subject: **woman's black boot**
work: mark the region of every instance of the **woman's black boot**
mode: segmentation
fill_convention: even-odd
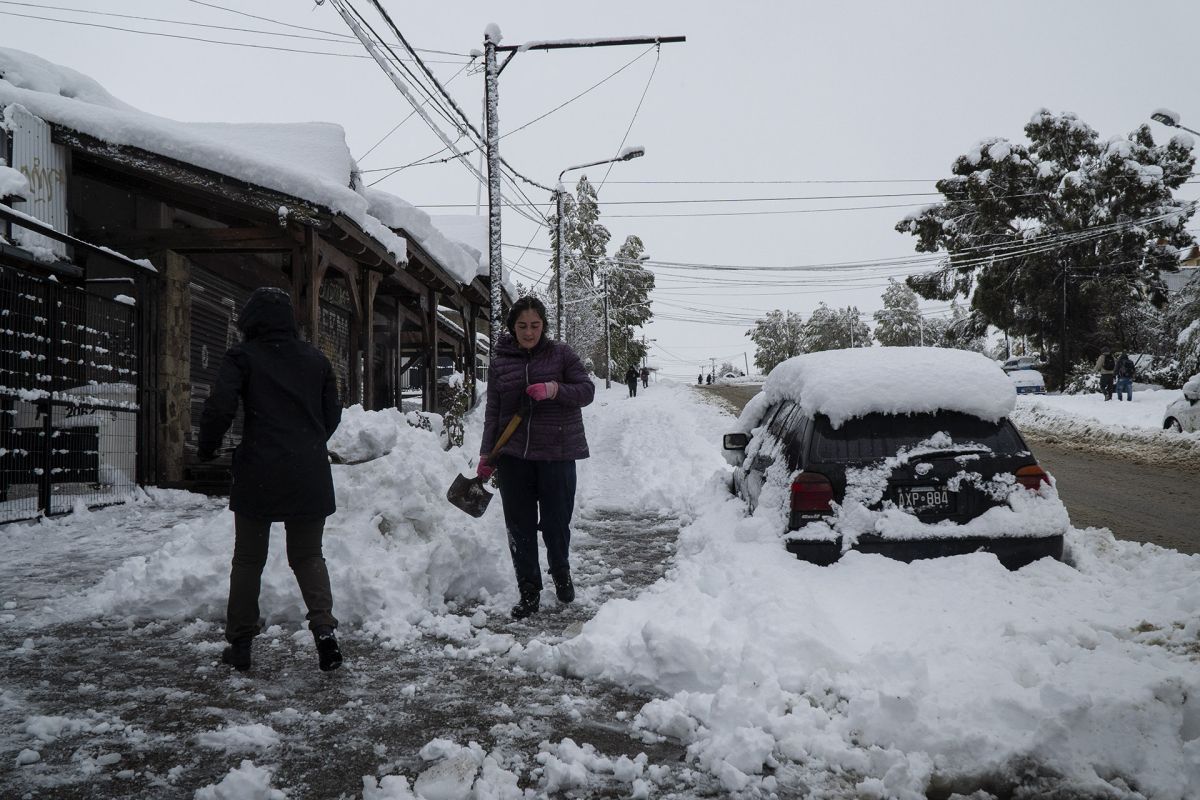
[[[538,611],[540,607],[540,589],[534,587],[528,584],[524,584],[519,587],[520,591],[520,601],[512,607],[511,614],[513,618],[518,620],[523,619],[532,615]]]
[[[251,650],[252,638],[244,638],[233,642],[225,648],[222,654],[222,661],[240,671],[248,671],[251,667]]]
[[[326,672],[335,670],[343,664],[343,657],[333,629],[326,626],[322,626],[313,631],[319,659],[319,669]]]
[[[556,595],[559,601],[565,604],[573,602],[575,598],[575,590],[571,574],[569,568],[565,568],[551,572],[556,591]]]

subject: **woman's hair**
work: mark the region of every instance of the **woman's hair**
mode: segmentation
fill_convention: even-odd
[[[548,326],[546,309],[543,303],[536,297],[531,295],[519,298],[511,307],[506,318],[505,325],[511,335],[516,336],[515,327],[517,320],[521,313],[527,310],[535,311],[543,323],[543,336],[545,336],[545,330]]]

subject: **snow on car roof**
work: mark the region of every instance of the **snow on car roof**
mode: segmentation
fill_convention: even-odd
[[[896,414],[929,413],[942,410],[966,413],[991,421],[996,421],[1009,415],[1015,406],[1014,384],[995,362],[979,353],[947,348],[897,347],[873,347],[818,352],[796,356],[775,367],[765,382],[763,392],[771,403],[785,399],[797,401],[807,414],[825,414],[836,429],[849,419],[872,413]]]

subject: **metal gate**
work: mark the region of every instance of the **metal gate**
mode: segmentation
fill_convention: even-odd
[[[67,286],[0,265],[0,523],[69,511],[79,503],[92,507],[124,501],[137,485],[138,345],[136,309],[131,305],[90,294],[81,288]]]

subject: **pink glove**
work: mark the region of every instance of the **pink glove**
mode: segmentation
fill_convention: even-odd
[[[491,477],[494,472],[494,468],[488,465],[486,457],[481,455],[478,462],[476,470],[477,477],[481,478],[486,481]]]
[[[558,383],[554,381],[532,384],[526,388],[526,394],[530,396],[534,401],[542,401],[556,397],[558,389]]]

